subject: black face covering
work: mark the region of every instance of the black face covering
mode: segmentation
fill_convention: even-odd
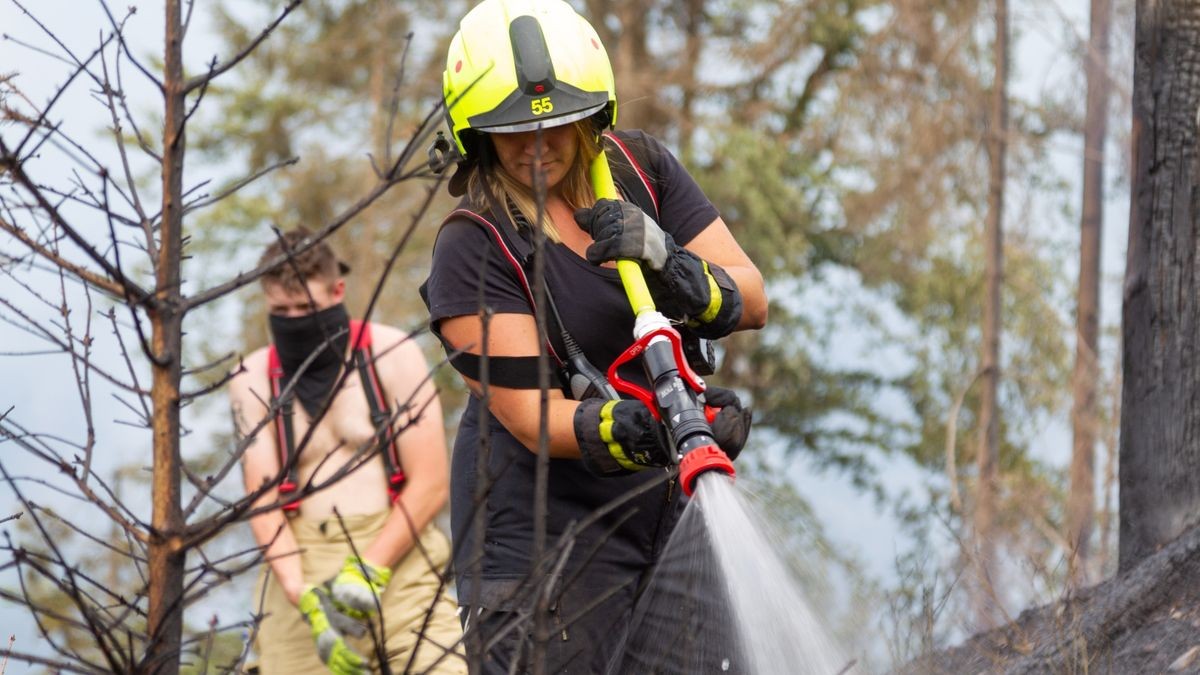
[[[293,390],[310,417],[315,417],[329,397],[337,380],[349,342],[349,317],[343,304],[338,304],[323,310],[299,317],[268,316],[274,344],[284,371],[283,387],[287,388],[308,358],[313,357],[301,374]]]

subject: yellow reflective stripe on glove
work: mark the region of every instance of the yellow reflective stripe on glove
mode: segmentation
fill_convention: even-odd
[[[359,619],[365,619],[373,615],[379,610],[381,594],[390,581],[392,573],[390,568],[375,565],[357,556],[352,555],[347,557],[339,573],[328,583],[332,599],[337,609],[349,616]]]
[[[600,422],[598,426],[601,440],[607,445],[609,452],[621,467],[627,470],[636,471],[646,468],[629,459],[620,443],[615,440],[612,433],[614,423],[613,410],[621,400],[611,400],[606,402],[600,411]]]
[[[341,622],[336,610],[322,588],[310,584],[305,586],[299,598],[298,606],[305,620],[309,624],[319,658],[334,675],[362,675],[367,672],[363,658],[347,645],[343,633],[332,624]]]
[[[722,305],[722,299],[721,290],[715,278],[711,272],[707,261],[701,260],[704,274],[708,284],[710,296],[709,303],[706,308],[697,318],[701,323],[709,323],[716,319],[720,312]]]
[[[580,402],[573,417],[573,425],[582,460],[589,471],[598,476],[617,476],[651,467],[662,467],[671,464],[671,456],[665,446],[659,423],[648,408],[640,401],[626,400],[603,400],[592,398]]]

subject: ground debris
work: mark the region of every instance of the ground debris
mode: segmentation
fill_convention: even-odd
[[[955,647],[933,651],[895,669],[901,675],[959,675],[963,673],[1003,673],[1007,675],[1054,673],[1093,673],[1108,674],[1186,672],[1200,673],[1200,631],[1194,607],[1200,607],[1200,527],[1195,527],[1121,575],[1076,592],[1059,602],[1023,611],[1011,624],[974,636]]]

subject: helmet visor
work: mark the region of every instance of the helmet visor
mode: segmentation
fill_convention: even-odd
[[[492,133],[513,133],[531,131],[541,128],[546,129],[564,125],[587,118],[604,109],[607,105],[607,101],[597,105],[574,112],[554,117],[544,118],[521,122],[474,127],[478,131]]]

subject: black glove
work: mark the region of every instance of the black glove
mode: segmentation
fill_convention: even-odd
[[[574,431],[585,467],[595,475],[602,477],[625,475],[649,467],[662,467],[670,464],[671,458],[660,431],[660,424],[645,405],[639,401],[627,400],[606,400],[593,398],[581,402],[574,413]]]
[[[660,311],[670,318],[687,322],[698,336],[711,339],[721,337],[732,332],[740,319],[742,311],[742,299],[735,283],[722,268],[707,262],[679,245],[648,215],[632,203],[602,198],[591,209],[578,209],[574,215],[576,222],[591,235],[595,242],[586,249],[587,260],[597,265],[615,259],[633,259],[641,261],[650,271],[646,276],[647,285]]]
[[[594,241],[586,250],[586,258],[595,265],[618,259],[630,259],[642,261],[648,268],[657,272],[662,270],[668,256],[666,245],[667,235],[651,217],[632,203],[609,199],[601,199],[591,208],[578,209],[574,215],[576,222],[591,235]]]
[[[718,410],[711,424],[714,439],[731,461],[737,457],[745,446],[752,424],[752,412],[750,408],[744,408],[737,394],[733,390],[709,386],[705,392],[705,402],[708,407],[717,408]]]

